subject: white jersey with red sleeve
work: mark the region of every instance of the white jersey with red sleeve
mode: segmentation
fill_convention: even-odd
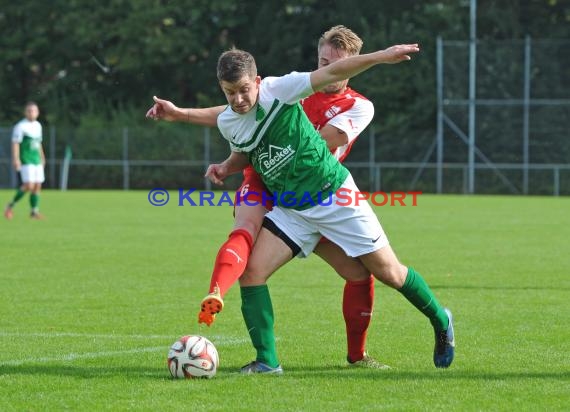
[[[332,153],[341,163],[349,153],[352,145],[360,133],[366,128],[373,118],[374,112],[374,106],[369,100],[357,92],[348,87],[343,93],[337,94],[331,94],[319,92],[315,93],[301,101],[302,108],[317,131],[329,124],[343,131],[348,136],[348,143],[337,148]]]

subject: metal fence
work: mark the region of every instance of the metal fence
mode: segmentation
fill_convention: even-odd
[[[149,189],[154,187],[211,189],[211,183],[202,176],[209,163],[223,160],[228,152],[225,142],[217,135],[217,131],[207,128],[195,129],[191,135],[169,135],[169,142],[157,137],[165,146],[174,146],[177,154],[175,158],[157,158],[155,154],[145,156],[144,151],[132,149],[140,144],[141,137],[126,127],[119,130],[106,130],[88,135],[76,135],[76,139],[62,138],[59,143],[57,128],[50,128],[44,141],[47,161],[45,188],[61,188],[62,170],[65,147],[70,144],[73,152],[67,186],[71,189],[77,188],[136,189]],[[442,171],[445,193],[469,193],[469,164],[465,162],[399,162],[377,161],[376,148],[382,146],[382,138],[371,130],[360,137],[359,146],[368,148],[366,158],[361,154],[353,157],[346,163],[362,190],[385,191],[420,190],[427,193],[438,192],[438,173]],[[494,163],[477,162],[473,165],[479,179],[486,182],[476,193],[521,193],[520,186],[523,175],[528,176],[529,188],[528,193],[544,195],[570,195],[570,164]],[[17,177],[10,166],[9,147],[9,128],[1,128],[0,133],[0,187],[15,187]],[[80,141],[94,139],[97,134],[106,137],[107,143],[111,142],[114,150],[104,149],[100,157],[82,155]],[[227,188],[236,188],[240,180],[238,176],[228,181]],[[108,152],[114,152],[114,157],[108,156]],[[428,148],[426,153],[434,152]]]
[[[541,173],[551,174],[551,194],[568,194],[565,183],[560,182],[568,178],[570,158],[570,59],[566,51],[570,45],[570,40],[534,40],[527,36],[524,40],[488,41],[445,41],[437,38],[437,127],[435,147],[436,157],[436,193],[444,192],[444,167],[446,160],[463,160],[467,166],[465,193],[480,193],[479,175],[490,170],[503,184],[505,192],[526,194],[538,192],[532,181]]]

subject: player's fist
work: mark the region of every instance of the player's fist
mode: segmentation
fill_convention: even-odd
[[[208,166],[205,176],[213,183],[217,185],[223,185],[223,181],[227,176],[227,172],[226,167],[222,164],[212,164]]]

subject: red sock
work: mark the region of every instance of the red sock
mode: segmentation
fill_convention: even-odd
[[[370,275],[369,279],[361,281],[347,281],[345,285],[343,299],[343,313],[346,325],[348,352],[348,356],[350,361],[354,362],[362,359],[364,355],[367,331],[371,319],[374,297],[374,277]]]
[[[252,249],[253,239],[250,233],[243,229],[237,229],[231,232],[228,239],[220,248],[215,261],[210,286],[209,293],[213,292],[215,287],[218,286],[220,293],[222,297],[244,272]]]

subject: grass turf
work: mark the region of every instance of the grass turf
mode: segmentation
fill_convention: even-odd
[[[231,207],[178,207],[174,191],[168,206],[151,207],[146,192],[78,191],[63,192],[45,191],[42,196],[43,221],[29,220],[27,198],[17,205],[13,221],[0,221],[0,410],[157,410],[176,409],[209,410],[564,410],[570,403],[570,279],[569,275],[570,199],[545,197],[419,196],[417,206],[376,208],[399,259],[421,272],[443,304],[453,309],[458,353],[449,370],[436,370],[432,364],[433,334],[429,322],[398,293],[377,283],[375,309],[367,346],[369,353],[395,368],[385,372],[345,367],[345,339],[341,308],[343,282],[315,256],[288,264],[269,280],[275,310],[277,345],[285,376],[240,376],[236,371],[255,357],[240,312],[239,290],[236,285],[227,295],[225,308],[211,328],[197,325],[197,311],[208,286],[212,263],[232,224]],[[184,334],[201,334],[211,339],[220,352],[221,366],[214,380],[170,380],[165,360],[169,345]],[[3,190],[0,195],[6,202],[14,192]]]

